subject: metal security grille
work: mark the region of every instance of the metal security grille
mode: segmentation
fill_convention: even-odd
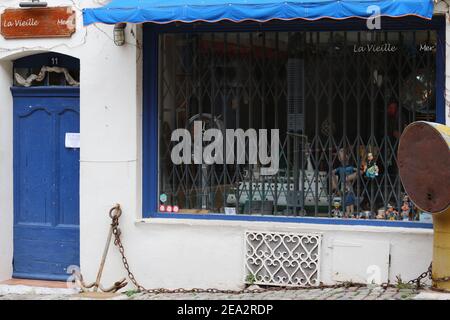
[[[379,210],[384,210],[390,205],[400,209],[404,193],[398,174],[396,153],[400,134],[407,124],[416,120],[435,121],[435,68],[436,35],[434,31],[352,31],[348,32],[212,32],[161,34],[159,40],[159,103],[160,159],[159,192],[168,195],[167,203],[179,206],[181,212],[286,215],[300,215],[374,218]],[[203,131],[209,128],[226,129],[280,129],[280,160],[278,173],[269,176],[260,174],[261,164],[172,164],[171,151],[177,142],[171,142],[171,133],[180,127],[194,132],[194,121],[203,121]],[[374,163],[379,168],[377,172],[368,170]],[[374,159],[367,159],[370,152]]]
[[[251,283],[265,285],[300,286],[316,286],[320,284],[320,259],[321,235],[317,234],[306,234],[252,231],[245,232],[245,239],[246,253],[245,258],[246,282]]]

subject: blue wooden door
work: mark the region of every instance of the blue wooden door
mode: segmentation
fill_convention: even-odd
[[[29,88],[12,88],[14,100],[14,223],[14,249],[13,276],[19,278],[63,280],[69,276],[66,271],[69,265],[79,265],[79,148],[67,148],[65,142],[66,133],[79,133],[79,89],[64,87],[31,87]]]

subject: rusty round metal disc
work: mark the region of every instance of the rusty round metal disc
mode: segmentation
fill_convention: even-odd
[[[403,185],[411,200],[422,210],[433,213],[438,213],[443,211],[450,206],[450,147],[443,134],[430,123],[419,121],[411,124],[405,129],[401,137],[398,152],[398,162],[400,177]]]

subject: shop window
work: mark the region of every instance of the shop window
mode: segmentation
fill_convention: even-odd
[[[19,59],[14,62],[13,82],[14,86],[24,87],[61,86],[70,86],[75,87],[79,86],[80,76],[79,72],[80,68],[80,64],[78,59],[65,55],[54,53],[43,53]]]
[[[399,179],[396,155],[401,132],[407,124],[417,120],[436,121],[436,31],[373,31],[319,32],[165,33],[159,35],[158,101],[159,109],[159,198],[161,211],[173,210],[174,205],[179,213],[211,213],[255,215],[305,216],[418,221],[423,215],[409,200]],[[271,129],[278,129],[278,170],[261,172],[269,165],[259,160],[250,164],[249,139],[245,139],[245,163],[228,163],[225,159],[231,150],[224,141],[223,163],[204,164],[195,161],[196,146],[203,150],[215,140],[195,144],[195,128],[205,133],[210,128],[219,129],[225,141],[227,129],[255,130],[258,138],[261,129],[268,129],[267,147],[277,138],[269,133]],[[172,152],[182,139],[171,139],[176,128],[190,133],[191,149],[181,163],[173,162]],[[236,143],[233,148],[236,158],[239,151]]]

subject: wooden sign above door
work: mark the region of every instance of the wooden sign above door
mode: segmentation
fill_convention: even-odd
[[[74,10],[70,7],[49,7],[46,8],[12,9],[6,9],[0,17],[1,26],[0,31],[4,38],[9,39],[32,38],[46,38],[69,37],[76,31],[76,15]]]

